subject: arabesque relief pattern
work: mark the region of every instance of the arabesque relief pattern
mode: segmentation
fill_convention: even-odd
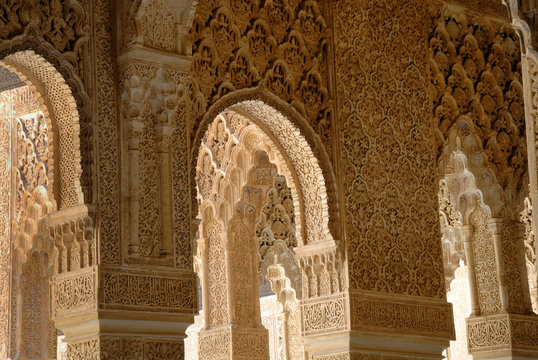
[[[219,98],[232,91],[248,87],[252,87],[264,81],[272,92],[293,105],[318,133],[331,155],[332,105],[328,92],[328,71],[327,67],[328,39],[327,9],[325,4],[312,0],[251,1],[238,0],[223,4],[219,1],[211,0],[198,3],[190,33],[193,46],[193,58],[192,73],[196,80],[192,96],[201,93],[207,108]],[[192,123],[191,135],[194,136],[198,130],[198,123]],[[193,113],[193,120],[204,114]]]
[[[288,172],[270,141],[259,129],[245,118],[233,112],[229,111],[218,116],[205,136],[198,162],[198,184],[203,233],[206,238],[198,240],[201,263],[197,268],[201,270],[203,290],[210,293],[206,298],[203,294],[207,326],[210,330],[201,328],[199,348],[201,353],[214,358],[217,354],[208,343],[210,338],[229,339],[221,329],[230,320],[241,326],[254,329],[261,327],[258,294],[258,287],[265,277],[271,281],[273,289],[277,294],[280,310],[276,320],[283,337],[278,344],[272,343],[273,352],[279,351],[285,359],[297,359],[302,357],[300,306],[295,292],[303,293],[302,280],[304,276],[293,249],[297,245],[294,201],[285,176],[277,175],[279,171]],[[227,354],[234,353],[236,344],[230,344]],[[344,322],[344,313],[336,315]],[[270,159],[274,159],[278,165],[271,164]],[[235,210],[229,206],[235,203]],[[223,230],[228,226],[228,234]]]
[[[0,345],[0,358],[7,358],[9,349],[9,345],[7,341],[9,338],[9,327],[10,307],[9,302],[11,298],[10,290],[11,258],[11,246],[10,241],[11,237],[10,226],[8,219],[10,218],[11,188],[11,122],[7,116],[11,111],[6,92],[0,93],[1,99],[0,104],[0,151],[2,155],[0,158],[0,220],[0,225],[1,229],[0,234],[0,338],[2,342]]]
[[[6,176],[3,186],[8,196],[4,205],[6,213],[2,218],[3,233],[6,237],[2,239],[0,247],[7,250],[3,253],[5,269],[1,282],[6,295],[0,299],[0,310],[2,314],[0,348],[4,355],[24,354],[24,356],[45,356],[55,353],[56,344],[50,341],[48,331],[55,329],[51,326],[49,315],[49,294],[48,281],[51,271],[52,247],[50,243],[35,244],[33,237],[37,233],[40,220],[55,209],[52,192],[52,181],[49,185],[49,135],[48,126],[51,122],[45,119],[48,113],[40,102],[41,98],[35,96],[30,87],[24,86],[1,93],[2,107],[0,120],[3,124],[5,131],[2,135],[7,143],[6,152],[2,152],[2,162],[6,167],[3,172]],[[37,250],[29,251],[37,246]]]
[[[435,168],[435,154],[429,144],[433,139],[430,99],[426,74],[426,47],[423,40],[430,30],[423,18],[428,14],[426,5],[421,2],[384,2],[362,1],[339,1],[334,3],[335,35],[339,40],[335,55],[341,152],[341,168],[346,214],[345,224],[348,238],[350,288],[437,298],[444,298],[445,292],[441,248],[438,222],[437,183],[431,175]],[[390,19],[391,25],[383,26]],[[398,27],[401,31],[390,31]],[[368,26],[358,26],[360,22]]]
[[[116,3],[108,0],[32,1],[8,0],[0,3],[0,54],[8,68],[46,69],[46,63],[26,53],[6,54],[35,46],[55,60],[74,96],[48,87],[51,71],[39,78],[59,126],[59,155],[45,159],[41,148],[43,129],[52,132],[47,110],[20,124],[19,140],[27,150],[22,161],[16,186],[27,209],[16,214],[32,229],[14,228],[16,252],[0,251],[0,266],[9,256],[17,259],[25,280],[12,286],[27,303],[10,315],[22,319],[22,331],[29,340],[21,351],[33,355],[52,349],[53,338],[34,337],[39,319],[51,321],[38,310],[50,292],[52,317],[59,321],[74,315],[102,310],[183,313],[195,308],[194,279],[184,275],[191,272],[191,241],[197,232],[190,195],[197,182],[202,199],[200,205],[201,229],[217,224],[210,232],[199,231],[199,250],[222,269],[204,280],[222,314],[205,307],[216,328],[232,320],[246,326],[258,326],[257,278],[269,277],[283,307],[280,316],[287,337],[287,358],[302,358],[298,338],[349,330],[399,333],[448,339],[454,332],[449,306],[442,305],[453,272],[464,254],[474,275],[477,297],[473,308],[490,320],[470,319],[468,344],[473,353],[506,347],[534,351],[538,333],[536,323],[524,313],[528,310],[522,242],[526,231],[527,263],[535,262],[530,230],[517,225],[528,182],[519,40],[505,21],[507,14],[499,1],[449,1],[473,9],[472,15],[438,3],[359,0],[317,1],[312,0],[198,1],[195,14],[189,2],[149,0]],[[302,122],[301,133],[254,100],[231,110],[272,118],[258,122],[275,130],[268,139],[245,131],[242,140],[230,122],[203,141],[199,177],[194,178],[196,159],[188,159],[209,125],[200,121],[211,106],[227,96],[252,87],[277,96]],[[458,232],[458,222],[465,223],[463,240],[444,233],[445,254],[439,240],[436,168],[442,177],[451,173],[446,158],[455,148],[458,136],[484,200],[467,220],[445,210],[446,230]],[[68,359],[182,358],[183,341],[144,336],[106,336],[68,341]],[[254,359],[268,358],[267,334],[261,326],[255,331],[209,329],[199,337],[202,358],[233,356]],[[148,49],[167,55],[189,54],[191,46],[184,36],[191,21],[192,76],[155,63],[115,63],[116,51]],[[340,216],[333,198],[326,197],[324,178],[333,165],[339,170],[342,206]],[[337,353],[308,356],[313,359],[402,359],[391,355]],[[330,219],[343,219],[343,237],[333,240],[326,226]],[[321,154],[337,161],[319,168],[301,160]],[[0,204],[9,202],[4,169],[0,164]],[[268,167],[252,168],[255,151],[264,151]],[[81,204],[83,198],[99,205],[66,213],[53,213]],[[465,251],[469,235],[482,250]],[[310,244],[331,242],[325,249],[305,250]],[[238,251],[250,254],[240,269]],[[305,155],[286,159],[277,150]],[[251,169],[263,186],[248,179]],[[229,302],[229,289],[242,299]],[[161,268],[150,275],[143,272],[152,266]],[[80,110],[80,132],[77,118],[70,109]],[[0,325],[9,312],[0,310]],[[52,275],[51,288],[41,286]],[[482,10],[497,20],[477,15]],[[126,19],[115,26],[115,16]],[[7,294],[8,303],[18,296]]]
[[[89,11],[90,4],[89,0],[79,1],[74,0],[66,2],[60,1],[44,2],[36,1],[6,0],[0,4],[2,16],[0,23],[2,30],[0,34],[0,58],[18,51],[30,49],[43,56],[61,73],[71,90],[76,101],[76,106],[80,113],[80,147],[84,150],[79,165],[83,170],[80,179],[86,201],[94,200],[93,188],[95,184],[91,167],[95,164],[92,152],[92,140],[93,134],[89,95],[92,89],[92,74],[93,66],[90,52],[91,18]],[[54,101],[51,105],[55,106]]]
[[[112,50],[112,4],[106,0],[96,0],[94,4],[95,24],[92,35],[95,43],[95,60],[96,74],[99,74],[99,78],[95,105],[97,110],[96,129],[99,167],[98,172],[99,185],[97,193],[100,203],[99,217],[100,229],[100,256],[103,263],[120,264],[120,238],[117,230],[120,226],[120,195],[118,167],[120,162],[117,144],[119,137],[116,121],[117,116],[115,98],[116,89],[114,81],[114,74]]]

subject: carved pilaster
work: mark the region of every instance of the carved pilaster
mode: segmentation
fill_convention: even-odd
[[[129,210],[128,214],[129,218],[129,243],[128,250],[129,256],[138,257],[140,252],[139,233],[139,183],[140,165],[139,161],[140,155],[140,139],[141,133],[144,127],[143,115],[145,106],[144,101],[144,95],[147,88],[148,81],[146,78],[140,79],[138,75],[134,75],[125,81],[124,88],[122,95],[122,108],[124,123],[125,138],[127,139],[128,165],[128,196]]]
[[[530,299],[529,288],[526,272],[524,249],[524,224],[504,219],[490,219],[488,224],[494,238],[495,243],[500,280],[501,305],[503,310],[510,313],[523,314],[532,312],[532,307]]]

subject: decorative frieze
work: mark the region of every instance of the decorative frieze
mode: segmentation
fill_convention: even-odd
[[[82,340],[69,342],[67,346],[67,360],[150,360],[182,360],[184,348],[182,340],[161,338],[128,336],[124,337],[110,336],[102,336]]]
[[[338,295],[319,297],[301,301],[302,317],[302,332],[303,336],[346,330],[349,330],[349,325],[347,322],[347,317],[348,310],[346,304],[346,297],[343,293]]]
[[[213,360],[214,359],[225,359],[231,357],[231,335],[227,329],[219,329],[215,330],[205,331],[200,332],[199,337],[199,355],[201,359]]]
[[[534,315],[529,315],[499,314],[483,317],[471,317],[467,319],[467,327],[469,350],[471,354],[475,354],[508,349],[523,351],[531,351],[535,354],[538,350],[538,316]]]
[[[226,327],[212,330],[201,331],[199,335],[199,347],[200,351],[199,356],[200,359],[209,360],[234,359],[255,360],[265,360],[269,359],[269,347],[267,333],[266,329],[231,328]]]
[[[100,275],[102,292],[101,307],[105,309],[126,309],[144,311],[178,313],[191,312],[195,305],[195,283],[194,275],[179,274],[175,276],[167,275],[151,275],[135,273],[128,273],[124,271],[103,271]]]
[[[75,271],[63,273],[53,277],[51,284],[52,308],[52,317],[56,319],[71,315],[97,310],[97,266],[93,266]]]
[[[100,351],[100,346],[98,338],[94,338],[77,341],[67,343],[67,349],[66,360],[101,360]]]
[[[453,338],[455,330],[453,322],[452,305],[443,301],[429,300],[405,296],[383,296],[379,294],[362,292],[353,292],[350,299],[351,313],[351,330],[364,330],[383,333],[395,333],[435,337],[440,338]]]
[[[313,355],[312,360],[404,360],[409,358],[395,356],[376,354],[361,353],[355,352],[346,352],[344,353],[332,354],[328,355],[314,356]]]

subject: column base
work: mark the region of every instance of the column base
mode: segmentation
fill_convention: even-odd
[[[485,316],[467,318],[467,329],[469,349],[474,359],[519,360],[527,359],[538,359],[538,317],[536,314],[528,315],[504,314],[497,314]]]

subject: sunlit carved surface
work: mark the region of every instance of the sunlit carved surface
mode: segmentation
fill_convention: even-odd
[[[48,284],[51,268],[52,247],[50,243],[35,244],[33,238],[39,230],[39,222],[55,209],[52,189],[49,183],[49,165],[52,161],[49,154],[49,137],[52,133],[48,128],[49,121],[45,119],[46,111],[36,98],[27,85],[0,93],[1,108],[0,113],[2,150],[0,154],[2,165],[2,214],[1,219],[2,237],[0,241],[0,262],[2,269],[0,307],[0,358],[19,353],[29,357],[45,356],[55,353],[56,345],[52,338],[55,331],[49,318],[49,291]]]
[[[511,353],[522,359],[535,359],[538,349],[538,291],[537,250],[538,213],[532,209],[538,199],[538,10],[536,1],[502,0],[202,0],[0,0],[0,359],[55,358],[83,360],[202,359],[373,360],[502,358]]]

